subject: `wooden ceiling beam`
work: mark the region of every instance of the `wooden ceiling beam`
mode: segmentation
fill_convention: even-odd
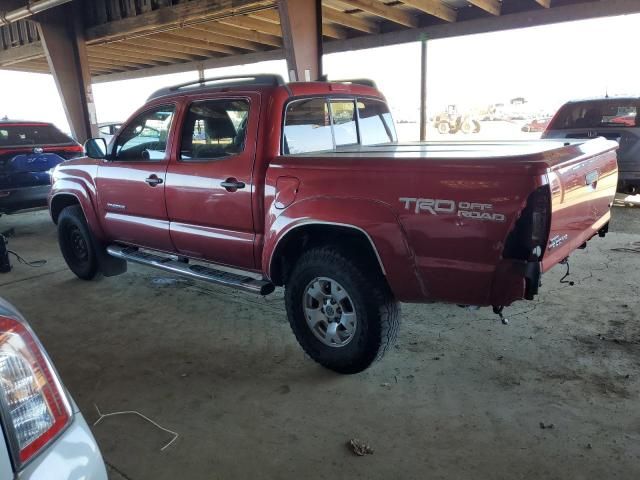
[[[154,51],[141,49],[132,45],[128,45],[120,41],[107,44],[110,51],[121,54],[123,57],[142,58],[146,58],[149,60],[166,64],[174,63],[181,59],[178,57],[172,57],[167,55],[166,52],[163,54],[159,54]]]
[[[120,48],[127,49],[139,53],[152,55],[156,57],[161,57],[170,59],[171,61],[180,60],[189,61],[200,60],[208,57],[205,55],[189,54],[163,46],[161,47],[156,43],[151,40],[146,40],[139,38],[135,39],[129,39],[115,43]]]
[[[127,42],[144,48],[157,48],[163,51],[191,56],[208,58],[221,52],[215,52],[201,44],[197,46],[191,45],[187,45],[173,41],[164,39],[164,37],[155,35],[151,37],[137,38],[128,39]]]
[[[501,14],[501,3],[497,0],[466,0],[471,4],[487,12],[497,16]]]
[[[186,34],[186,29],[182,28],[182,29],[164,33],[159,33],[148,38],[158,39],[160,41],[177,45],[182,45],[201,49],[216,53],[223,53],[229,55],[239,52],[238,51],[226,45],[222,45],[217,42],[213,42],[208,39],[197,39]]]
[[[16,46],[4,50],[0,50],[0,66],[7,66],[38,58],[44,58],[45,54],[44,49],[40,41],[26,45]]]
[[[260,32],[254,30],[250,30],[233,27],[216,22],[212,23],[206,24],[209,31],[226,36],[252,42],[261,45],[266,45],[276,47],[282,47],[283,43],[280,36],[273,35]]]
[[[152,60],[147,57],[137,56],[130,54],[126,55],[117,51],[109,50],[108,44],[104,46],[92,46],[88,48],[88,54],[89,58],[96,57],[96,58],[105,59],[112,61],[118,61],[123,60],[134,63],[149,66],[156,66],[166,64]]]
[[[258,18],[262,20],[268,21],[275,24],[280,25],[280,18],[279,13],[275,8],[270,10],[265,10],[249,14],[250,17]]]
[[[109,65],[95,64],[90,62],[89,67],[91,71],[96,71],[101,73],[124,72],[135,68],[130,68],[122,66],[115,66]]]
[[[385,5],[384,3],[374,0],[350,0],[348,3],[352,8],[361,10],[365,12],[401,25],[411,28],[416,28],[418,25],[418,19],[412,14],[394,7]]]
[[[402,3],[408,6],[416,9],[428,14],[449,22],[455,22],[457,18],[457,11],[440,0],[402,0]]]
[[[334,39],[346,39],[348,36],[347,31],[341,26],[326,22],[323,21],[322,28],[322,32],[323,36]]]
[[[379,33],[380,29],[377,23],[358,17],[353,14],[344,13],[343,11],[339,11],[332,8],[323,7],[322,12],[323,17],[327,22],[367,33]]]
[[[210,27],[207,23],[202,25],[194,26],[184,30],[185,35],[188,35],[201,41],[213,42],[225,45],[227,49],[233,52],[238,52],[234,49],[241,49],[251,51],[258,51],[263,49],[262,46],[253,42],[235,37],[233,37],[220,33],[219,27],[233,28],[225,25],[212,26]],[[242,29],[234,29],[237,30],[244,30]]]
[[[219,20],[219,22],[225,24],[250,30],[254,30],[260,32],[281,37],[282,33],[280,25],[272,22],[251,17],[244,15],[230,17]]]
[[[120,67],[124,69],[133,68],[142,68],[145,66],[141,64],[136,64],[131,62],[125,61],[119,61],[99,59],[95,57],[90,57],[88,60],[90,65],[94,65],[100,67],[105,67],[118,68]]]
[[[208,19],[213,20],[228,15],[233,15],[250,9],[254,10],[261,7],[267,8],[273,6],[273,0],[191,0],[128,17],[87,28],[84,35],[88,43],[93,43],[108,40],[116,40],[123,39],[132,35],[141,33],[151,34],[161,28],[184,25],[194,22],[200,22]]]

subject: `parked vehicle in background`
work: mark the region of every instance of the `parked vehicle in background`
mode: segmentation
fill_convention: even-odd
[[[11,213],[23,209],[46,206],[51,184],[51,172],[60,162],[83,155],[83,147],[49,123],[39,122],[2,120],[0,124],[0,214]]]
[[[63,480],[70,479],[107,480],[105,466],[100,451],[90,430],[82,415],[66,390],[41,343],[23,317],[7,301],[0,300],[0,479],[43,480]]]
[[[101,138],[105,139],[106,143],[110,143],[113,138],[121,128],[121,122],[106,122],[98,124],[99,133]]]
[[[618,190],[627,193],[638,193],[640,189],[640,125],[638,121],[638,112],[640,108],[640,97],[608,97],[568,102],[560,108],[543,134],[541,138],[572,138],[583,139],[601,136],[619,142],[618,157],[619,179]]]
[[[70,160],[56,168],[50,204],[51,219],[57,224],[60,249],[71,270],[81,279],[124,273],[128,261],[264,295],[284,284],[287,314],[294,334],[309,356],[326,367],[342,373],[358,373],[384,354],[395,338],[399,325],[399,302],[447,302],[459,304],[493,306],[497,313],[516,300],[535,298],[543,274],[593,237],[606,234],[617,180],[616,143],[602,139],[583,141],[452,143],[397,143],[394,123],[385,99],[370,81],[284,83],[280,77],[267,75],[247,78],[221,78],[180,85],[158,91],[124,125],[108,149],[102,138],[86,142],[87,158]]]
[[[552,118],[544,118],[540,119],[534,119],[529,122],[523,126],[521,130],[524,132],[543,132],[547,127],[551,119]]]
[[[456,105],[448,105],[447,111],[439,113],[436,117],[434,122],[437,129],[440,134],[454,134],[461,132],[465,134],[478,133],[481,127],[479,121],[471,114],[468,113],[460,114]]]

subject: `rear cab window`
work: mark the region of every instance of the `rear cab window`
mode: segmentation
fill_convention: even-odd
[[[638,127],[638,111],[640,108],[640,101],[636,100],[618,99],[578,102],[566,104],[559,111],[549,126],[549,130],[559,130],[589,128],[601,128],[605,127],[626,128]]]
[[[13,147],[36,146],[59,145],[67,145],[75,143],[70,137],[61,132],[55,126],[48,124],[24,124],[4,125],[0,124],[0,147]]]
[[[289,155],[335,151],[343,147],[355,145],[372,145],[390,143],[397,141],[393,119],[386,103],[378,99],[362,98],[334,98],[315,97],[290,101],[286,108],[282,139],[282,154]]]

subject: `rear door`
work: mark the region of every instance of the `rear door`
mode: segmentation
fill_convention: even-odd
[[[170,252],[174,250],[169,233],[169,225],[165,203],[165,184],[167,165],[172,147],[171,128],[176,111],[176,104],[170,103],[165,105],[151,107],[138,115],[125,126],[114,141],[111,157],[99,166],[96,180],[100,213],[105,231],[110,239],[141,246]]]
[[[255,237],[252,212],[253,172],[260,111],[260,96],[256,94],[237,95],[222,94],[193,100],[190,104],[186,105],[178,141],[177,158],[169,165],[166,184],[166,202],[172,240],[178,252],[184,255],[208,260],[213,262],[251,269],[255,267],[253,247]]]

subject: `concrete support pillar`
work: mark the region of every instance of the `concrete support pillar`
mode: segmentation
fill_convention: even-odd
[[[82,14],[78,1],[54,8],[37,16],[38,26],[40,35],[49,67],[53,75],[73,135],[77,141],[82,142],[89,138],[98,136],[97,122],[91,84],[91,79],[86,48],[81,20]]]
[[[283,35],[283,39],[290,81],[316,81],[322,76],[322,19],[321,0],[278,0],[278,7]]]

